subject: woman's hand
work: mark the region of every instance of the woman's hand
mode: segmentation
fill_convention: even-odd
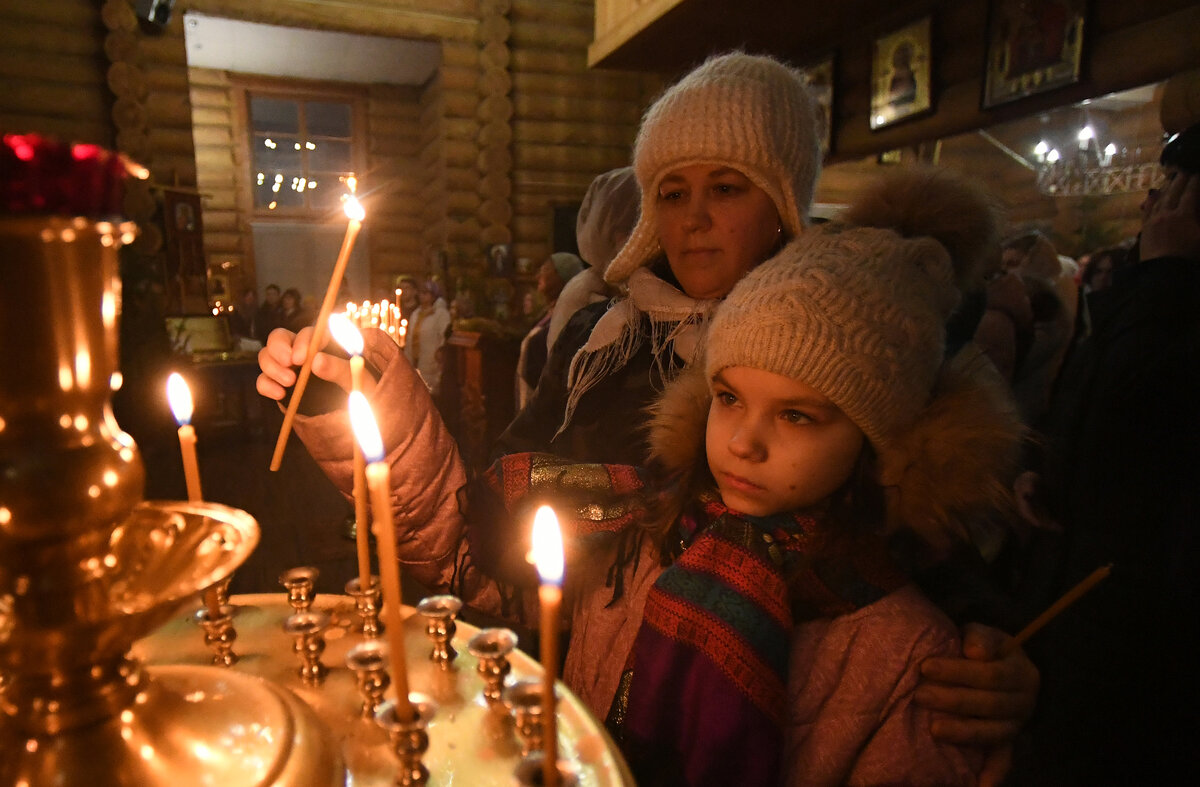
[[[256,381],[256,390],[265,397],[279,401],[284,399],[289,389],[296,383],[299,367],[303,365],[313,333],[312,327],[307,327],[296,334],[281,327],[271,332],[264,347],[259,351],[258,358],[261,372]],[[317,377],[332,382],[349,391],[351,386],[349,361],[320,351],[313,359],[312,372]]]
[[[980,781],[981,785],[999,784],[1007,773],[1011,760],[1011,744],[1034,710],[1040,681],[1039,671],[1020,648],[1002,656],[1002,647],[1012,638],[1002,631],[970,622],[963,628],[963,657],[931,657],[921,664],[922,682],[915,694],[916,703],[940,713],[933,723],[931,732],[935,738],[948,743],[991,747]]]

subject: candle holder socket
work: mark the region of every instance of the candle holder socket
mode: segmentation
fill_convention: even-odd
[[[437,711],[437,705],[425,695],[413,693],[408,696],[414,712],[414,718],[408,721],[402,720],[397,716],[395,703],[391,701],[383,703],[375,713],[376,722],[387,731],[394,751],[399,761],[397,773],[394,784],[404,787],[416,787],[427,784],[429,772],[421,760],[429,745],[427,727]]]
[[[391,681],[387,671],[387,664],[389,649],[386,643],[378,639],[370,639],[357,644],[347,653],[346,664],[356,675],[358,689],[363,700],[359,715],[365,719],[373,718],[383,702],[385,692]]]
[[[238,636],[232,622],[232,607],[227,604],[219,606],[219,613],[214,616],[208,608],[202,608],[195,613],[195,619],[204,629],[204,643],[214,651],[212,662],[214,666],[230,667],[238,661],[239,657],[233,651],[233,644]]]
[[[441,669],[449,669],[453,661],[457,656],[457,652],[452,645],[452,640],[456,630],[456,617],[462,606],[462,602],[458,597],[451,595],[434,595],[421,600],[415,610],[426,619],[425,630],[433,644],[429,659]]]
[[[311,686],[320,685],[328,673],[328,667],[319,660],[326,646],[323,632],[329,626],[331,619],[328,614],[319,612],[301,612],[288,617],[284,625],[284,631],[295,638],[293,650],[302,660],[298,671],[303,683]]]
[[[212,587],[215,593],[218,606],[222,608],[228,606],[232,607],[230,600],[229,590],[232,580],[232,575],[214,584]]]
[[[363,590],[359,578],[352,579],[345,584],[345,592],[354,599],[356,612],[360,619],[359,629],[365,638],[372,639],[380,637],[384,629],[380,619],[382,588],[379,577],[372,574],[369,578],[369,587]]]
[[[503,693],[505,680],[512,669],[508,656],[517,645],[518,637],[514,632],[506,628],[488,628],[480,631],[468,641],[468,652],[477,659],[477,671],[484,683],[483,695],[489,707],[495,708],[503,705]]]
[[[515,728],[521,744],[521,755],[526,756],[535,751],[541,750],[543,746],[542,701],[544,687],[540,679],[521,679],[503,689],[503,703],[513,715]]]
[[[542,751],[535,751],[523,757],[513,773],[514,783],[520,787],[541,787],[545,784],[544,755]],[[579,774],[577,766],[572,762],[561,758],[557,760],[558,782],[559,787],[576,787],[579,783]]]
[[[287,591],[288,602],[296,613],[305,613],[310,610],[316,594],[314,588],[319,572],[315,567],[305,567],[290,568],[280,576],[279,581]]]

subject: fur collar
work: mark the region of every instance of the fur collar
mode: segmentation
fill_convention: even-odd
[[[966,523],[979,516],[997,511],[1009,516],[1014,510],[1011,492],[1025,431],[1005,382],[974,345],[970,345],[943,367],[930,402],[913,425],[879,456],[880,480],[886,490],[888,531],[911,530],[938,553],[953,543],[967,538]],[[711,395],[700,364],[692,365],[671,382],[650,408],[648,425],[651,465],[685,490],[696,490],[707,476],[705,429]]]

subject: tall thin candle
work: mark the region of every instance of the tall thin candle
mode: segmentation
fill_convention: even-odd
[[[539,591],[540,611],[541,660],[543,671],[542,719],[543,725],[543,783],[549,787],[558,785],[556,700],[554,690],[557,675],[559,622],[562,599],[562,586],[564,563],[562,539],[556,515],[549,506],[540,506],[535,515],[532,534],[532,554],[540,579]]]
[[[194,428],[190,423],[194,410],[194,406],[189,386],[179,373],[173,373],[168,376],[167,389],[168,403],[179,426],[178,431],[185,481],[189,502],[197,503],[202,501],[202,491],[196,453],[196,437]],[[220,612],[220,604],[216,590],[214,586],[204,592],[204,601],[211,619],[216,619]]]
[[[375,419],[365,398],[361,393],[351,393],[349,403],[349,411],[353,429],[367,462],[366,479],[370,494],[379,555],[380,572],[384,602],[383,617],[388,636],[392,683],[396,692],[396,716],[403,721],[409,721],[416,717],[409,698],[405,651],[401,617],[401,598],[399,568],[395,543],[395,530],[390,499],[388,466],[385,461],[382,440]]]
[[[370,587],[370,571],[368,505],[365,472],[365,460],[361,446],[357,439],[353,441],[353,495],[355,507],[355,537],[360,589],[364,591]],[[363,356],[364,342],[361,334],[346,315],[335,314],[329,318],[329,328],[332,335],[350,355],[351,381],[351,391],[362,393]]]
[[[304,362],[299,373],[276,443],[270,466],[271,471],[278,471],[298,406],[308,382],[314,357],[324,344],[326,336],[327,321],[332,311],[355,241],[366,214],[358,200],[351,196],[345,202],[345,212],[349,220],[342,246],[336,261],[323,302],[317,317]]]

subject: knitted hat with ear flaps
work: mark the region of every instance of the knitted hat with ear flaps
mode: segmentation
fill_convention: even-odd
[[[646,111],[635,143],[634,168],[641,191],[641,215],[631,237],[604,274],[608,283],[619,283],[662,253],[656,227],[657,193],[661,181],[670,170],[695,164],[713,164],[730,167],[744,174],[772,199],[787,237],[795,237],[805,225],[821,163],[818,130],[821,122],[817,104],[801,72],[769,57],[734,53],[711,58],[670,88]]]
[[[942,245],[928,237],[906,239],[887,229],[828,226],[808,230],[776,256],[749,273],[735,286],[714,317],[707,339],[706,378],[729,366],[748,366],[802,381],[826,396],[857,424],[877,448],[885,448],[925,409],[943,360],[944,323],[960,299],[949,254]]]

